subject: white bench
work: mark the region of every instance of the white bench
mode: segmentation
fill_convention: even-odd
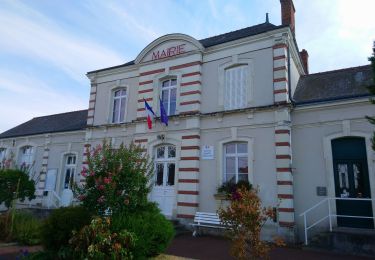
[[[228,227],[224,225],[220,219],[219,215],[216,213],[200,212],[196,212],[194,219],[194,223],[190,224],[194,227],[193,236],[196,236],[198,231],[197,228],[201,227],[205,227],[223,229],[228,228]]]

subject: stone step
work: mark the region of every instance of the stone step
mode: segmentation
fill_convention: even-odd
[[[363,229],[342,228],[338,228],[330,232],[325,232],[318,234],[311,238],[309,244],[308,248],[328,250],[336,252],[355,255],[362,256],[370,256],[375,257],[375,230]]]

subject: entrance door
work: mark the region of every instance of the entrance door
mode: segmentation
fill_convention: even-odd
[[[172,217],[174,202],[175,204],[175,161],[176,151],[175,146],[169,145],[157,147],[156,151],[155,160],[155,174],[154,185],[152,193],[152,200],[158,203],[160,209],[164,215],[168,217]]]
[[[332,140],[333,161],[336,197],[341,198],[371,198],[365,142],[364,138],[343,138]],[[336,200],[337,215],[373,217],[371,201],[341,200]],[[351,217],[337,217],[337,226],[357,228],[374,228],[373,219],[367,219]]]

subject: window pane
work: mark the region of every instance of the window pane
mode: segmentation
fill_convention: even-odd
[[[176,102],[171,102],[170,104],[169,115],[175,115],[176,113]]]
[[[170,84],[171,86],[175,86],[177,84],[177,80],[176,79],[172,79]]]
[[[167,90],[163,90],[162,93],[162,99],[164,107],[166,102],[167,104],[169,100],[169,91]]]
[[[238,160],[238,173],[248,173],[248,161],[246,157],[239,157]]]
[[[175,182],[175,165],[174,163],[170,163],[169,165],[168,163],[168,177],[167,186],[173,186]]]
[[[126,94],[126,89],[122,89],[121,92],[121,96],[125,96]]]
[[[156,164],[156,180],[155,185],[157,186],[161,186],[163,185],[163,181],[164,165],[162,164]]]
[[[126,98],[124,97],[125,98],[121,98],[121,101],[120,114],[119,122],[123,122],[124,121],[125,107],[126,102]]]
[[[226,177],[226,182],[231,182],[236,183],[235,174],[227,174]]]
[[[120,103],[119,99],[114,99],[113,110],[113,117],[112,122],[118,122],[119,111],[119,107]]]
[[[165,147],[163,145],[162,147],[158,147],[157,150],[157,158],[164,158]]]
[[[233,143],[229,144],[226,144],[225,147],[227,155],[229,153],[235,153],[235,144]]]
[[[225,172],[228,173],[233,173],[237,172],[235,170],[235,157],[227,157],[226,159],[226,163]]]
[[[167,87],[171,84],[169,84],[170,82],[168,79],[167,81],[165,81],[162,83],[162,87]]]
[[[69,188],[70,174],[70,170],[69,167],[66,171],[65,179],[64,184],[64,188],[67,189]]]
[[[176,148],[173,146],[169,146],[168,149],[168,158],[175,158],[176,154]]]
[[[248,181],[248,175],[246,174],[239,174],[238,177],[238,181]]]
[[[116,92],[115,90],[114,96],[117,97],[121,95],[121,90],[117,90]]]
[[[237,153],[247,153],[247,143],[238,143],[237,146]]]

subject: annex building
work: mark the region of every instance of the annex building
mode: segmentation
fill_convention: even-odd
[[[77,111],[35,118],[0,134],[0,163],[12,157],[18,165],[32,165],[32,173],[37,183],[37,198],[27,204],[47,207],[61,205],[61,199],[72,186],[72,182],[85,182],[80,172],[86,161],[85,148],[95,146],[106,139],[116,146],[133,142],[142,145],[155,162],[155,184],[149,198],[157,202],[165,216],[185,222],[191,221],[197,211],[216,212],[221,202],[215,195],[222,182],[246,180],[258,187],[263,204],[274,207],[278,218],[266,225],[265,235],[282,234],[290,238],[304,239],[304,220],[300,214],[327,198],[375,198],[375,154],[371,147],[370,138],[374,130],[364,116],[375,116],[374,106],[370,104],[367,86],[372,83],[372,71],[370,65],[312,74],[308,74],[308,52],[299,50],[295,36],[295,10],[292,0],[281,0],[282,25],[275,25],[268,22],[201,40],[179,33],[162,36],[145,47],[133,61],[114,67],[88,72],[91,88],[87,110]],[[331,200],[331,214],[370,217],[365,219],[333,217],[333,226],[374,228],[375,200]],[[160,117],[160,98],[168,116],[168,126],[157,121],[148,129],[144,99]],[[319,219],[328,214],[327,203],[309,212],[308,221]]]

